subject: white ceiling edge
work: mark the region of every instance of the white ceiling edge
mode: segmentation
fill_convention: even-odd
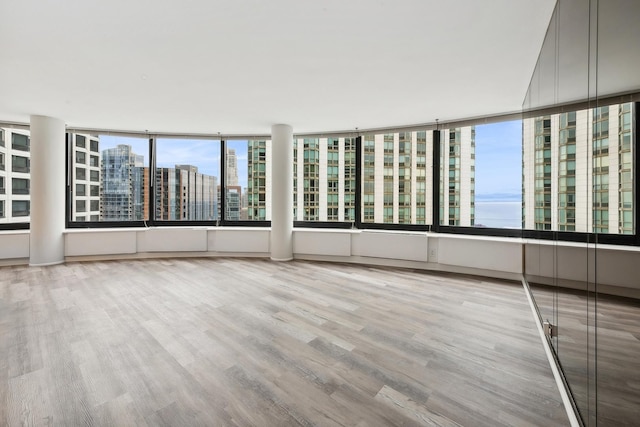
[[[365,0],[328,0],[312,2],[289,0],[206,1],[136,0],[43,2],[34,0],[5,0],[0,6],[0,15],[5,18],[0,29],[0,121],[28,122],[31,114],[61,118],[71,127],[166,133],[222,134],[269,134],[272,123],[288,123],[300,134],[394,127],[448,121],[520,110],[556,0],[522,1],[505,0],[448,2],[429,0],[373,1]]]

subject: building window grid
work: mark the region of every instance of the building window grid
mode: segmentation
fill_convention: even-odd
[[[365,135],[363,139],[363,151],[364,157],[363,161],[364,165],[363,172],[363,222],[375,222],[375,135]]]
[[[295,219],[299,218],[297,216],[298,211],[297,207],[298,197],[298,160],[297,139],[294,139],[293,144],[293,212],[294,210],[293,217]]]
[[[535,230],[551,230],[551,179],[551,116],[544,116],[535,119],[534,124],[534,142],[535,146],[534,163],[535,176],[534,187],[534,196],[535,200],[534,215]]]
[[[412,224],[411,209],[412,200],[411,195],[412,190],[411,186],[412,174],[412,132],[399,133],[398,144],[398,223],[403,224]]]
[[[426,131],[420,131],[416,133],[416,169],[415,173],[416,177],[416,209],[415,224],[426,224],[426,166],[427,168],[426,161]]]
[[[319,169],[320,165],[319,158],[319,142],[318,138],[305,138],[303,141],[303,180],[304,192],[303,196],[304,218],[305,221],[317,221],[319,218]]]
[[[339,183],[340,179],[339,172],[339,138],[328,138],[327,143],[327,215],[327,221],[339,221]]]
[[[383,139],[383,190],[383,223],[393,223],[394,209],[394,139],[394,134],[384,134]]]
[[[576,227],[576,210],[575,212],[576,185],[576,112],[563,113],[559,117],[559,157],[558,190],[558,231],[575,231]]]
[[[475,225],[475,137],[476,133],[475,130],[475,126],[472,126],[471,129],[470,154],[470,225],[473,226]]]
[[[344,143],[344,220],[351,222],[355,221],[356,172],[356,142],[355,138],[345,138]]]
[[[456,128],[449,131],[449,140],[448,144],[449,156],[448,169],[447,167],[448,177],[448,187],[447,192],[449,200],[448,219],[448,225],[453,226],[460,226],[460,184],[461,136],[461,128]]]
[[[618,143],[619,161],[619,169],[618,173],[619,181],[619,234],[634,234],[634,228],[633,186],[633,175],[632,138],[632,103],[621,104],[619,111]]]
[[[266,220],[266,196],[267,192],[266,183],[266,140],[248,140],[248,184],[247,192],[248,220]],[[294,195],[295,193],[295,172],[294,174]]]
[[[592,204],[593,212],[593,232],[598,233],[607,233],[609,230],[609,140],[609,106],[598,107],[593,109],[593,200]]]

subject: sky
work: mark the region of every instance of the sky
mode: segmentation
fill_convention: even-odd
[[[521,201],[522,195],[522,120],[504,122],[476,126],[475,193],[477,201]]]

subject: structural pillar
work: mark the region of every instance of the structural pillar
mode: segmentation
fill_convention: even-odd
[[[62,120],[43,116],[31,116],[30,125],[31,140],[30,153],[30,259],[29,264],[33,266],[55,264],[64,262],[64,242],[66,185],[65,178],[65,125]]]
[[[271,232],[271,259],[275,261],[287,261],[293,259],[293,131],[291,126],[282,124],[272,125],[272,199]]]

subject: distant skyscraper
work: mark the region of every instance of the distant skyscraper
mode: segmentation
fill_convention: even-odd
[[[144,166],[144,156],[133,153],[131,145],[122,144],[102,151],[102,163],[101,167],[102,179],[101,206],[101,220],[110,221],[117,221],[144,220],[148,219],[148,177],[148,168]]]
[[[248,161],[248,178],[246,192],[247,219],[252,220],[266,220],[270,207],[269,203],[270,199],[267,190],[267,181],[268,177],[267,170],[269,166],[267,159],[267,144],[266,140],[249,140],[247,153]]]
[[[523,193],[524,227],[528,229],[625,234],[634,233],[632,131],[633,103],[628,103],[529,118],[523,121]]]
[[[226,159],[227,175],[226,186],[238,186],[238,171],[237,158],[235,150],[231,148],[227,148]]]
[[[176,168],[156,168],[155,208],[155,218],[161,220],[217,220],[217,205],[215,201],[217,184],[216,177],[198,173],[198,167],[191,165],[176,165]]]
[[[242,191],[240,186],[227,186],[226,190],[225,209],[224,219],[231,221],[237,221],[241,219],[241,205]],[[220,197],[220,193],[221,191],[220,186],[218,186],[218,197]],[[222,214],[223,213],[219,212],[220,218],[222,218]],[[220,211],[220,203],[218,206],[218,211]]]

